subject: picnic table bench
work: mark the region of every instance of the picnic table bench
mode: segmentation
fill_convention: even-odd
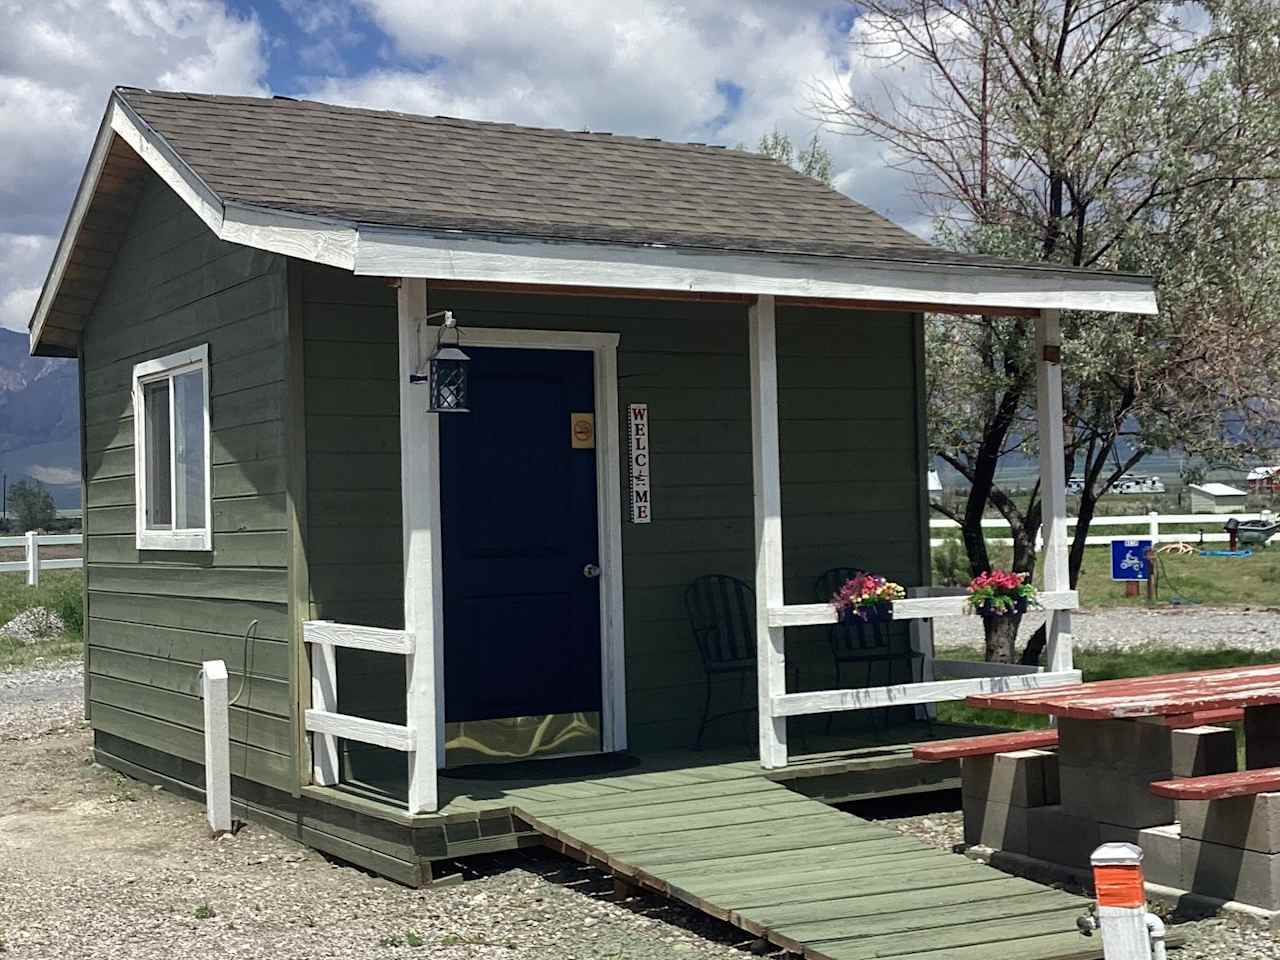
[[[990,693],[968,697],[969,706],[1055,716],[1058,721],[1056,755],[1036,749],[995,756],[985,784],[1002,789],[993,806],[990,789],[983,804],[966,800],[966,834],[970,815],[983,818],[983,830],[1004,818],[1003,837],[1019,839],[1008,823],[1021,821],[1026,855],[1070,866],[1084,866],[1093,847],[1108,840],[1134,841],[1144,848],[1148,881],[1225,900],[1238,900],[1280,911],[1280,663],[1098,682],[1002,694]],[[1235,731],[1212,725],[1243,718],[1247,770],[1237,771]],[[1038,777],[1054,789],[1041,788],[1039,803],[1025,785]],[[975,776],[975,787],[965,789],[979,793],[983,783]]]

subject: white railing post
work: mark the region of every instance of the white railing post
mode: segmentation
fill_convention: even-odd
[[[311,643],[312,709],[331,713],[338,713],[336,650],[335,645],[324,643]],[[312,733],[313,781],[316,785],[333,786],[339,782],[340,776],[338,738],[332,734]]]
[[[202,663],[201,680],[204,722],[205,768],[207,817],[214,837],[232,831],[231,809],[229,712],[228,695],[228,676],[225,663],[219,659]]]
[[[26,562],[27,566],[27,586],[38,586],[40,575],[39,540],[37,531],[28,531],[25,535]]]
[[[787,766],[787,719],[774,713],[774,697],[786,694],[784,638],[784,627],[771,625],[769,609],[783,607],[782,534],[775,304],[773,296],[762,295],[748,308],[756,564],[755,568],[758,696],[760,760],[765,770]]]
[[[1037,371],[1037,401],[1040,483],[1042,507],[1044,590],[1050,592],[1070,590],[1066,509],[1066,484],[1061,367],[1061,336],[1058,310],[1042,310],[1035,326],[1035,351]],[[1070,613],[1064,610],[1053,610],[1048,613],[1046,621],[1047,641],[1046,662],[1049,672],[1072,670],[1073,660]]]
[[[438,807],[437,773],[443,744],[443,635],[438,414],[426,414],[426,389],[409,381],[432,344],[419,344],[419,333],[428,312],[426,280],[403,278],[398,293],[400,376],[400,431],[405,629],[413,638],[413,651],[406,657],[406,721],[415,745],[408,755],[408,811],[412,814],[434,812]]]
[[[1152,542],[1153,547],[1159,544],[1160,531],[1159,528],[1159,512],[1152,510],[1149,515],[1149,536]]]

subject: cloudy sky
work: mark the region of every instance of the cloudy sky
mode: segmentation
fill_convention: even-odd
[[[0,0],[0,276],[0,326],[24,331],[112,85],[120,84],[204,92],[292,96],[425,113],[726,144],[755,142],[775,126],[804,141],[818,128],[806,109],[812,83],[876,83],[864,64],[849,61],[848,34],[859,27],[843,0],[325,0]],[[922,217],[902,178],[886,169],[876,145],[828,134],[839,188],[919,232]]]

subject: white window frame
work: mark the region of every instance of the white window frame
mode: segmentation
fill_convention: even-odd
[[[133,368],[132,382],[134,426],[136,547],[140,550],[212,551],[211,426],[210,421],[208,343],[186,350],[137,364]],[[146,528],[147,485],[146,458],[146,423],[143,393],[145,385],[174,377],[195,370],[203,372],[204,477],[204,527],[161,530]],[[169,391],[170,413],[170,489],[169,494],[172,514],[176,524],[176,500],[174,489],[178,474],[175,453],[177,425],[174,416],[175,394],[171,383]]]

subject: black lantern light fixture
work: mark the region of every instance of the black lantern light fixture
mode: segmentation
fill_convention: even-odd
[[[427,382],[429,390],[427,412],[434,413],[451,413],[468,412],[468,365],[471,359],[460,348],[460,331],[451,311],[445,310],[424,317],[424,325],[433,319],[442,318],[433,352],[427,361],[427,374],[411,374],[410,381],[414,383]],[[452,335],[452,343],[445,339]]]

